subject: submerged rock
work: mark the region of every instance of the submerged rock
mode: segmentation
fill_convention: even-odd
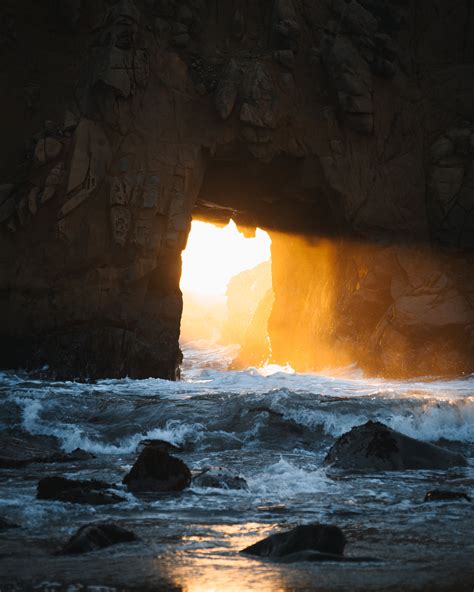
[[[4,530],[14,528],[18,528],[19,526],[18,524],[11,522],[11,521],[0,516],[0,530]]]
[[[125,529],[112,522],[106,522],[102,523],[95,523],[83,526],[78,530],[64,546],[61,550],[59,554],[77,554],[91,552],[117,544],[121,543],[137,541],[138,537],[131,531]]]
[[[466,466],[467,462],[464,456],[433,444],[420,441],[397,432],[379,422],[368,421],[365,425],[355,427],[340,437],[329,451],[325,459],[325,463],[337,468],[349,470],[388,470],[445,469],[455,466]]]
[[[193,477],[192,484],[198,487],[202,487],[241,490],[249,488],[245,479],[239,475],[223,467],[211,467],[205,469],[199,474]]]
[[[466,501],[470,502],[471,498],[466,492],[460,491],[438,490],[432,490],[427,492],[424,499],[425,502],[432,501]]]
[[[0,468],[15,468],[25,466],[32,463],[42,463],[65,462],[80,460],[86,460],[95,457],[89,453],[80,449],[77,449],[70,453],[65,453],[61,448],[58,439],[52,436],[34,435],[28,433],[20,430],[5,430],[0,433]]]
[[[309,551],[336,556],[342,557],[346,543],[346,539],[341,529],[337,526],[320,524],[311,524],[309,525],[301,525],[289,531],[272,535],[248,547],[241,552],[244,553],[261,557],[280,558],[288,556],[297,553]]]
[[[132,468],[122,481],[131,492],[167,492],[180,491],[189,486],[191,479],[191,472],[184,462],[177,458],[172,456],[167,452],[156,446],[151,445],[146,447],[140,454]]]
[[[112,485],[99,480],[72,480],[61,477],[46,477],[39,481],[37,488],[37,499],[48,500],[53,500],[73,503],[97,505],[105,505],[119,503],[126,500],[113,492],[107,491]]]

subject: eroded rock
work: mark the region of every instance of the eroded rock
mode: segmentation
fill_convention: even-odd
[[[325,459],[325,463],[339,469],[352,470],[389,471],[427,469],[446,469],[456,466],[467,466],[467,461],[462,455],[433,444],[420,441],[397,432],[379,422],[368,421],[367,423],[356,427],[340,437],[329,451]]]

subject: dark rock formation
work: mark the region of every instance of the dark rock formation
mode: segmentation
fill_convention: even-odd
[[[59,554],[80,554],[94,551],[111,546],[116,544],[137,541],[138,539],[134,533],[119,526],[113,522],[95,523],[83,526],[78,530],[64,546],[61,550]]]
[[[474,124],[474,24],[469,3],[440,0],[435,11],[431,0],[330,0],[295,2],[288,0],[212,3],[201,0],[62,2],[26,0],[9,6],[0,37],[1,119],[0,170],[0,362],[3,367],[47,368],[48,375],[80,379],[114,376],[177,378],[181,359],[178,343],[182,302],[179,286],[181,258],[192,216],[223,223],[232,216],[240,227],[263,227],[272,234],[274,303],[269,326],[274,360],[304,370],[350,360],[372,373],[398,376],[474,372],[474,185],[472,181]]]
[[[239,475],[223,467],[211,467],[204,470],[199,474],[193,477],[192,484],[198,487],[204,487],[226,489],[249,489],[245,479]]]
[[[424,500],[425,502],[438,501],[466,501],[470,502],[471,498],[466,492],[460,491],[441,490],[437,489],[438,490],[432,490],[426,493]]]
[[[0,530],[4,530],[14,528],[18,528],[19,526],[18,524],[11,522],[11,521],[0,516]]]
[[[189,486],[191,479],[191,474],[188,468],[183,461],[169,454],[159,446],[147,446],[140,454],[129,473],[124,477],[123,482],[130,491],[138,493],[142,492],[153,493],[173,492],[180,491]]]
[[[108,490],[112,486],[105,482],[97,480],[72,480],[61,477],[47,477],[40,480],[37,487],[37,499],[48,500],[53,500],[73,503],[97,505],[107,505],[123,502],[124,498]]]
[[[242,553],[263,557],[280,558],[304,551],[312,551],[333,556],[342,556],[346,543],[346,539],[343,533],[337,526],[318,524],[311,524],[297,527],[289,531],[272,535],[243,550]]]
[[[64,453],[61,449],[57,438],[50,436],[33,435],[19,430],[5,430],[0,432],[0,467],[7,468],[21,467],[31,463],[43,463],[66,462],[95,458],[91,454],[79,449],[69,453]]]
[[[329,451],[325,459],[325,463],[341,469],[350,470],[388,471],[426,469],[447,469],[454,466],[467,466],[467,461],[462,455],[433,444],[422,442],[399,433],[378,422],[369,421],[365,424],[355,427],[339,438]]]

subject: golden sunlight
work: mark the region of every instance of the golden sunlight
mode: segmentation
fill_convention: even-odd
[[[190,293],[199,295],[224,296],[230,279],[244,270],[250,269],[265,261],[270,260],[270,250],[271,240],[268,234],[257,228],[255,238],[246,238],[239,232],[235,223],[231,220],[226,227],[220,228],[211,224],[198,221],[193,221],[186,248],[182,255],[182,273],[180,286],[183,293]]]

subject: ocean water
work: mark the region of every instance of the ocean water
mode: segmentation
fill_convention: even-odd
[[[196,342],[184,345],[183,381],[172,383],[161,380],[105,380],[89,385],[67,382],[46,382],[11,373],[0,373],[0,430],[13,427],[33,433],[57,436],[65,452],[79,447],[96,455],[92,460],[0,470],[0,515],[22,525],[19,529],[0,531],[0,590],[184,590],[188,591],[305,590],[472,590],[474,585],[474,504],[463,502],[424,503],[424,494],[432,488],[464,490],[474,496],[474,379],[392,381],[366,378],[354,367],[318,374],[297,374],[289,367],[270,366],[242,371],[226,371],[236,349]],[[444,445],[469,457],[469,467],[444,471],[350,474],[324,467],[323,457],[339,435],[369,419],[379,420],[410,436]],[[193,487],[181,493],[143,501],[126,492],[120,482],[137,457],[141,440],[159,437],[184,448],[180,457],[194,470],[210,466],[224,466],[242,475],[248,483],[248,492]],[[349,538],[345,554],[379,557],[379,563],[343,564],[276,564],[239,555],[239,550],[273,532],[312,522],[338,524]],[[98,478],[115,483],[127,501],[113,506],[86,506],[35,500],[36,481],[49,474],[76,478]],[[60,557],[54,553],[79,526],[97,520],[113,519],[136,532],[141,541],[75,557]]]

